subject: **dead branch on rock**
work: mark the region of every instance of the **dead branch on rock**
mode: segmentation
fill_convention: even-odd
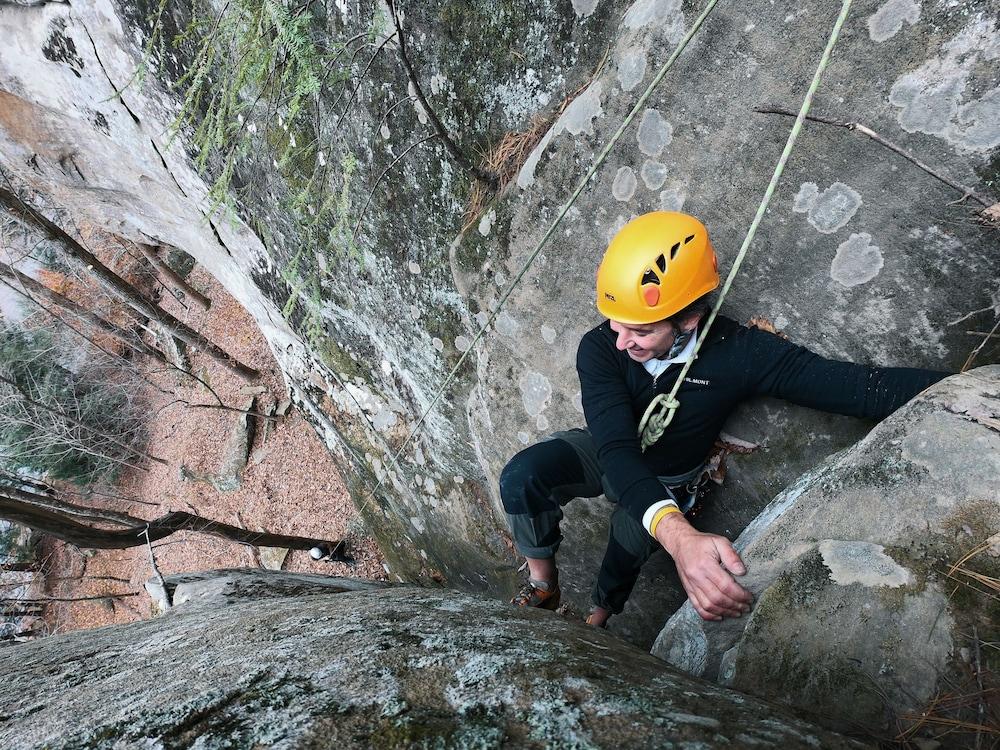
[[[991,330],[983,336],[982,340],[970,353],[967,359],[960,370],[960,372],[965,372],[973,363],[975,359],[991,339],[997,335],[997,332],[1000,327],[1000,316],[998,316],[996,322]]]
[[[993,220],[997,218],[996,214],[1000,214],[1000,203],[977,192],[973,189],[951,179],[924,163],[907,150],[882,136],[866,126],[858,122],[847,122],[811,115],[807,115],[805,119],[832,126],[842,128],[863,134],[906,159],[930,175],[947,185],[963,193],[960,201],[970,197],[984,206],[988,210],[981,212],[985,217]],[[757,113],[774,114],[796,117],[798,113],[771,105],[766,105],[754,108]]]
[[[402,63],[408,79],[420,104],[452,158],[465,170],[479,180],[494,188],[499,184],[497,175],[488,173],[473,164],[451,138],[425,96],[409,57],[407,50],[405,34],[402,28],[396,8],[396,0],[386,0],[395,29],[398,41],[397,48]]]
[[[386,175],[414,148],[430,140],[440,137],[439,134],[432,134],[415,142],[409,146],[402,152],[384,169],[376,180],[359,214],[358,220],[352,233],[352,241],[356,237],[367,209],[379,185]]]

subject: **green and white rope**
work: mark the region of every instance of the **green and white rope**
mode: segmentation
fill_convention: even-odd
[[[642,109],[656,88],[719,1],[710,0],[687,33],[677,46],[640,97],[628,115],[596,158],[591,166],[550,226],[531,252],[523,265],[499,299],[495,308],[451,370],[430,403],[423,412],[407,438],[396,452],[393,459],[395,464],[423,426],[428,416],[435,407],[476,345],[484,336],[499,314],[504,305],[536,259],[562,220],[616,145],[628,127]],[[383,479],[373,491],[373,496],[383,484]]]
[[[643,451],[660,439],[680,405],[677,394],[699,351],[743,262],[773,195],[809,110],[823,74],[847,17],[852,0],[843,0],[842,7],[792,128],[768,186],[717,300],[700,332],[692,355],[684,365],[669,393],[656,396],[647,408],[639,425],[638,431]]]

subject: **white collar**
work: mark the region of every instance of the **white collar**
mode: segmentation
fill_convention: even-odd
[[[688,361],[693,353],[698,339],[698,330],[696,326],[694,332],[682,351],[673,358],[666,358],[654,361],[664,362],[668,364],[681,363]]]
[[[696,328],[693,334],[681,352],[676,357],[660,359],[654,358],[642,363],[643,367],[649,372],[655,376],[665,370],[669,366],[676,363],[683,363],[688,361],[692,357],[698,338],[698,330]]]

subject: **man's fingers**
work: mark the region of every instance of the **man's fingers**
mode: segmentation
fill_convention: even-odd
[[[699,570],[691,576],[682,576],[682,582],[695,609],[704,620],[719,620],[725,617],[738,617],[750,609],[748,605],[724,592],[717,583],[712,580],[711,575]],[[741,588],[735,585],[726,573],[713,561],[712,566],[734,586],[736,590],[742,592]]]
[[[723,573],[727,580],[721,581],[709,580],[706,586],[706,597],[715,610],[720,610],[724,616],[738,617],[749,610],[750,601],[748,593],[732,581],[727,574]]]
[[[741,609],[749,606],[752,602],[752,595],[736,582],[727,571],[718,566],[709,572],[708,581],[719,591],[720,603]]]
[[[697,585],[689,576],[681,573],[680,578],[683,586],[693,607],[701,618],[705,620],[721,620],[722,616],[712,613],[709,609],[709,604],[704,597],[701,587]]]
[[[728,540],[722,537],[715,537],[714,540],[722,565],[732,574],[740,577],[746,573],[746,568],[739,555]]]

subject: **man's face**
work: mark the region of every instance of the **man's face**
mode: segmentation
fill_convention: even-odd
[[[624,324],[611,320],[610,324],[611,330],[617,334],[616,347],[627,354],[633,360],[640,363],[664,356],[669,350],[675,339],[675,328],[670,322],[665,320],[654,323],[637,325]]]

